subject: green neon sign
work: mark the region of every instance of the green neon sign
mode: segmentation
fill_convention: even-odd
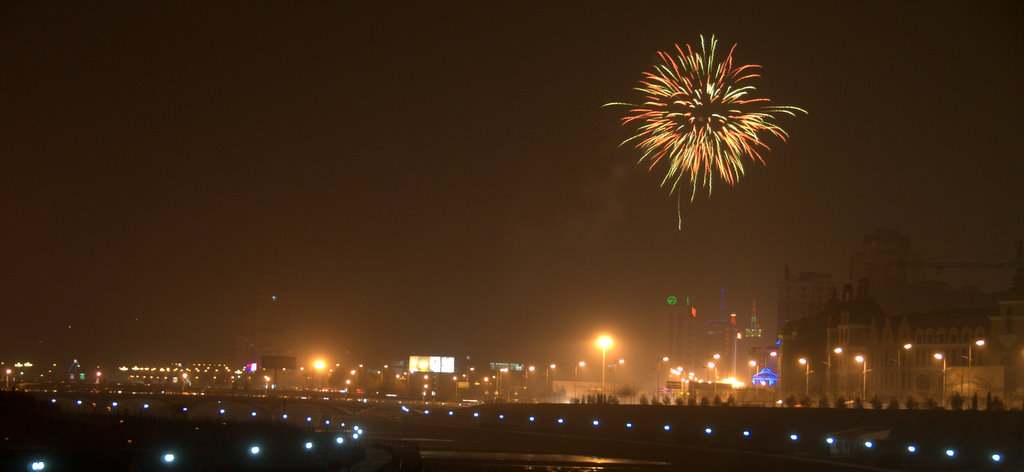
[[[667,301],[667,304],[671,306],[675,306],[677,303],[678,302],[677,297],[673,296],[669,296],[666,301]]]

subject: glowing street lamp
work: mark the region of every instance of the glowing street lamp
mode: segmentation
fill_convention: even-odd
[[[945,408],[945,386],[946,382],[945,378],[946,370],[946,360],[945,356],[941,353],[935,353],[934,358],[938,360],[942,360],[942,404]]]
[[[832,365],[831,360],[832,354],[840,355],[843,351],[842,347],[837,347],[827,352],[826,370],[825,393],[827,397],[831,388],[831,377]]]
[[[862,401],[866,401],[866,379],[867,365],[865,356],[859,355],[854,358],[857,362],[862,364]]]
[[[805,396],[809,394],[809,361],[805,358],[798,358],[798,362],[805,367]]]
[[[980,339],[968,345],[969,349],[968,358],[968,374],[969,390],[973,390],[973,382],[974,382],[972,370],[973,356],[973,348],[976,346],[980,348],[985,346],[985,340]]]
[[[899,398],[902,380],[901,367],[901,355],[902,351],[908,351],[914,346],[910,343],[907,343],[902,346],[902,350],[897,350],[897,374],[896,391],[896,395],[897,403]]]
[[[602,336],[597,339],[597,344],[601,347],[602,351],[602,374],[601,387],[602,393],[605,389],[605,371],[607,370],[606,359],[606,354],[607,348],[611,346],[613,342],[611,338],[607,336]]]

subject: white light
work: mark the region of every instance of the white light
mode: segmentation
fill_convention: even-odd
[[[308,441],[304,444],[305,449],[307,450],[311,450],[313,447],[313,443]]]
[[[708,427],[709,428],[705,428],[704,432],[707,434],[711,434],[712,432],[712,428]]]
[[[498,416],[499,420],[504,419],[504,415],[503,414],[499,414]]]
[[[627,422],[626,424],[626,428],[632,428],[632,424],[631,422]]]
[[[592,424],[595,426],[599,426],[599,420],[596,420],[596,419],[592,421]]]
[[[788,437],[793,441],[797,441],[799,438],[800,437],[796,434],[792,434]]]
[[[335,441],[337,442],[335,443],[340,445],[344,443],[344,438],[341,436],[337,436]]]
[[[991,455],[991,457],[992,461],[996,462],[1000,462],[1001,460],[1001,455],[997,453],[995,453]]]
[[[82,400],[77,400],[76,403],[77,405],[81,405],[82,404]]]
[[[51,401],[52,405],[54,403],[56,403],[56,399],[54,398],[52,398]]]
[[[663,430],[668,431],[672,430],[671,429],[670,425],[664,425],[663,428]]]
[[[260,447],[258,446],[252,446],[249,451],[251,455],[258,455],[260,452]]]
[[[187,412],[188,410],[188,408],[186,407],[182,407],[181,411],[183,412]]]
[[[225,415],[225,411],[224,409],[220,409],[219,412],[219,414],[223,415],[224,413]]]
[[[116,407],[115,408],[118,406],[118,403],[116,402],[112,402],[112,407]]]
[[[282,413],[282,419],[285,420],[289,417],[288,416],[285,412],[283,415]]]
[[[479,417],[479,413],[478,412],[474,412],[473,415],[474,418],[478,418]]]
[[[252,417],[255,417],[256,416],[256,412],[254,411],[252,411],[251,414]]]
[[[564,423],[564,419],[563,418],[559,418],[555,421],[557,421],[557,423],[562,424]]]
[[[908,445],[907,447],[907,451],[910,453],[916,453],[917,448],[913,445]]]
[[[408,407],[403,405],[401,408],[403,412],[404,412],[408,413],[409,411]]]
[[[431,414],[430,413],[430,411],[428,410],[424,410],[424,414],[427,415]]]
[[[353,439],[356,440],[359,438],[359,434],[358,433],[354,433],[352,436]]]
[[[865,443],[864,441],[864,446],[869,449],[873,447],[873,443],[870,441],[866,441]]]
[[[147,409],[149,408],[149,404],[148,403],[144,403],[143,405],[143,409]]]
[[[312,421],[312,418],[311,417],[307,417],[306,420],[307,423]]]
[[[826,443],[831,445],[832,444],[834,443],[834,438],[830,437],[827,437],[825,441]]]
[[[32,462],[30,467],[32,471],[37,471],[44,470],[45,468],[45,462],[41,461],[35,461],[33,462]]]
[[[744,437],[749,437],[751,432],[746,430],[742,433]]]
[[[451,410],[449,410],[448,413],[449,416],[453,416],[454,414],[455,413]]]
[[[945,452],[945,453],[948,457],[952,457],[956,454],[955,450],[951,449],[947,449]]]
[[[170,453],[166,453],[163,457],[163,462],[167,463],[171,463],[174,462],[175,458],[174,454]]]
[[[529,419],[530,422],[534,422],[535,421],[535,417],[534,416],[530,416]]]

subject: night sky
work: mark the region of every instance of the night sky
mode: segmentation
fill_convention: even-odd
[[[513,3],[449,7],[442,1],[388,9],[287,2],[99,4],[6,1],[0,8],[0,259],[3,332],[0,359],[63,361],[71,356],[113,362],[227,360],[226,346],[254,314],[257,298],[274,293],[286,300],[304,352],[363,355],[472,351],[480,355],[536,361],[586,351],[599,331],[616,335],[621,356],[654,355],[655,316],[668,295],[692,296],[703,319],[718,314],[718,289],[726,287],[728,309],[746,315],[756,297],[765,327],[774,333],[776,290],[785,270],[831,272],[835,281],[847,283],[850,256],[865,233],[891,227],[911,234],[914,249],[936,260],[1005,262],[1014,256],[1013,241],[1024,235],[1022,133],[1022,12],[1016,2],[883,2],[866,5],[678,2],[622,2],[617,8]],[[639,99],[633,88],[661,50],[698,41],[699,34],[715,34],[726,47],[737,42],[736,61],[764,65],[758,91],[779,104],[801,106],[809,115],[779,120],[789,134],[732,189],[722,184],[683,208],[685,228],[676,229],[676,199],[640,164],[635,150],[617,145],[631,133],[618,124],[622,111],[602,104]],[[946,273],[950,282],[1003,290],[1011,280],[1007,270]]]

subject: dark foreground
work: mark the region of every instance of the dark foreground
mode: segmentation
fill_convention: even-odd
[[[125,407],[109,408],[111,399],[82,397],[86,408],[64,408],[44,395],[0,394],[0,470],[31,470],[34,463],[45,462],[45,470],[273,470],[494,471],[663,471],[774,470],[799,471],[835,470],[1020,470],[1024,440],[1024,416],[1021,412],[921,411],[586,405],[494,405],[459,409],[391,406],[333,417],[333,424],[295,423],[295,414],[287,421],[269,414],[262,421],[203,414],[197,405],[189,415],[167,417]],[[863,439],[848,439],[835,433],[856,428],[885,433],[866,448]],[[846,442],[843,451],[825,442],[826,438]],[[305,406],[291,403],[289,412]]]

